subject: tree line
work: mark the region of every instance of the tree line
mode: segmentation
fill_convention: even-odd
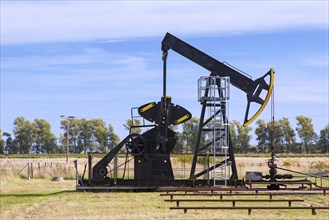
[[[253,136],[251,135],[252,127],[244,127],[237,121],[233,121],[229,123],[229,127],[232,144],[234,148],[234,153],[265,153],[270,152],[270,148],[273,144],[276,153],[329,153],[329,124],[321,130],[319,135],[314,131],[314,127],[311,118],[300,115],[296,117],[296,129],[293,128],[288,118],[283,117],[281,120],[266,122],[263,120],[256,121],[256,126],[254,134],[257,144],[252,146],[250,143]],[[183,124],[183,131],[178,134],[180,142],[178,147],[174,150],[179,153],[188,152],[192,153],[196,144],[196,136],[198,132],[198,127],[199,121],[196,117]],[[207,136],[201,136],[201,145],[207,144]]]
[[[79,119],[73,118],[60,120],[61,128],[65,131],[57,138],[51,131],[51,126],[45,119],[36,119],[32,122],[31,122],[23,117],[18,117],[14,120],[13,127],[13,136],[9,133],[5,132],[1,133],[0,153],[17,154],[23,154],[34,153],[38,154],[43,153],[49,154],[58,153],[65,153],[67,145],[70,153],[78,153],[97,150],[101,152],[105,152],[118,144],[120,140],[119,136],[115,133],[112,125],[108,125],[101,119]]]
[[[53,154],[54,153],[65,153],[67,145],[70,153],[80,153],[90,151],[98,151],[104,153],[116,146],[120,141],[119,137],[115,132],[112,124],[106,125],[103,119],[81,119],[73,118],[60,120],[61,128],[64,132],[57,138],[51,131],[51,126],[45,119],[36,119],[32,122],[22,117],[17,117],[13,123],[13,133],[4,132],[0,131],[0,153],[16,154],[41,153]],[[231,139],[234,148],[234,152],[239,153],[259,152],[264,153],[269,152],[270,146],[275,146],[275,152],[280,153],[328,153],[329,145],[329,124],[317,134],[315,133],[311,118],[300,115],[296,117],[296,129],[292,128],[291,124],[287,118],[283,118],[277,121],[266,122],[260,119],[256,123],[254,134],[257,143],[255,146],[250,144],[252,137],[251,133],[252,127],[244,127],[237,121],[232,121],[229,126]],[[178,140],[174,152],[177,153],[193,153],[195,148],[198,130],[199,119],[194,117],[179,128],[177,126],[171,127],[177,132]],[[124,126],[128,131],[134,125],[140,125],[141,121],[134,119],[134,121],[128,119]],[[202,135],[201,140],[202,144],[207,144],[209,137]],[[133,128],[133,133],[141,133],[143,129],[137,127]]]

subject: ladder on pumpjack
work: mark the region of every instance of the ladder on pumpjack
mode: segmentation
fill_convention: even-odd
[[[229,167],[227,161],[229,160],[228,155],[229,138],[228,131],[229,133],[228,114],[229,88],[230,82],[228,77],[208,76],[206,77],[201,77],[198,81],[198,98],[200,103],[204,103],[207,109],[208,114],[208,118],[200,123],[203,125],[202,130],[203,136],[207,138],[208,143],[201,147],[199,152],[202,151],[208,152],[202,156],[206,156],[208,164],[207,166],[209,170],[210,165],[215,168],[211,171],[212,181],[212,185],[227,185],[227,178],[228,180],[227,171],[232,168]]]

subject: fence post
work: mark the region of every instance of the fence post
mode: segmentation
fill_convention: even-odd
[[[34,177],[33,164],[31,161],[31,176],[32,180]]]
[[[27,166],[28,168],[28,179],[30,179],[30,162],[29,161]]]

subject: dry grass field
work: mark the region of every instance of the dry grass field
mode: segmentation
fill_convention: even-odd
[[[102,193],[76,192],[75,188],[73,160],[67,165],[65,165],[65,159],[0,159],[1,167],[1,173],[0,220],[15,219],[130,219],[322,219],[327,220],[329,215],[329,210],[317,210],[317,215],[312,215],[310,210],[253,210],[250,216],[246,210],[191,210],[184,214],[183,211],[169,210],[169,206],[175,206],[175,204],[166,203],[159,193]],[[328,169],[322,166],[328,166],[328,158],[286,158],[282,161],[278,161],[278,165],[302,172],[309,172],[310,168],[316,172],[322,169]],[[247,171],[260,171],[267,172],[266,162],[266,158],[237,158],[238,173]],[[329,206],[329,195],[325,196],[321,195],[288,195],[284,198],[299,199],[303,199],[306,201],[295,206],[325,205]],[[34,175],[34,179],[26,179],[26,169],[17,175],[28,161],[33,162],[35,168]],[[59,175],[64,176],[66,180],[59,182],[51,181],[52,176],[57,176]],[[272,205],[268,203],[256,203],[252,205],[259,206]],[[79,163],[81,171],[86,161],[82,159]],[[288,205],[285,203],[278,203],[277,205]],[[239,206],[247,205],[241,203],[236,205]],[[222,205],[217,203],[212,205]],[[323,183],[328,185],[328,182]]]
[[[1,219],[328,219],[329,214],[329,210],[318,210],[317,215],[313,216],[310,210],[253,210],[251,216],[248,215],[246,210],[228,210],[218,211],[214,210],[204,211],[188,211],[186,215],[181,211],[175,211],[169,210],[169,207],[175,204],[165,203],[158,193],[101,193],[79,192],[74,191],[75,182],[72,180],[66,180],[62,182],[54,182],[47,180],[17,180],[1,183]],[[299,196],[289,195],[288,198],[293,198],[306,199],[302,205],[328,205],[329,200],[329,196],[317,195],[307,195]],[[261,203],[254,205],[270,205]]]

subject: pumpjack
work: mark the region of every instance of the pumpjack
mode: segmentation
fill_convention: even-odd
[[[241,71],[226,63],[221,62],[192,46],[171,34],[167,33],[162,41],[161,45],[163,65],[163,93],[160,101],[147,103],[138,108],[138,115],[153,124],[150,129],[141,134],[131,133],[124,139],[97,163],[93,167],[91,155],[88,159],[88,171],[89,175],[88,179],[82,178],[79,182],[81,186],[148,186],[152,187],[169,186],[182,186],[209,185],[210,181],[199,177],[214,171],[224,165],[229,165],[230,175],[225,181],[228,185],[238,183],[238,176],[234,156],[233,148],[230,138],[225,107],[226,103],[219,101],[226,96],[223,92],[221,84],[221,78],[228,78],[228,82],[239,89],[247,95],[247,104],[244,122],[244,126],[248,125],[258,117],[268,103],[273,88],[274,80],[274,70],[271,69],[261,77],[255,80],[245,74]],[[199,100],[202,106],[201,114],[198,129],[198,134],[190,171],[190,175],[188,179],[175,179],[171,162],[171,153],[175,147],[178,139],[177,134],[170,126],[180,124],[190,120],[192,116],[190,112],[182,106],[172,103],[172,98],[166,94],[167,58],[170,49],[204,68],[211,73],[208,77],[203,78],[206,85],[204,88],[202,98]],[[133,155],[134,165],[134,175],[133,179],[125,179],[123,173],[123,178],[114,177],[110,173],[117,170],[117,167],[110,168],[109,165],[119,152],[125,146],[127,154]],[[213,159],[213,165],[198,173],[196,171],[198,157],[205,156],[221,156],[222,160],[217,161]],[[226,146],[225,150],[225,154],[210,150],[221,138],[224,129],[227,133],[227,141],[224,141]],[[211,128],[215,135],[218,132],[219,136],[210,135],[209,142],[205,144],[202,140],[204,133],[210,130],[211,126],[217,123],[213,121],[219,117],[221,122]],[[249,110],[252,103],[259,105],[258,109],[252,117],[249,117]],[[215,109],[210,117],[206,119],[206,111],[211,105]],[[215,87],[218,99],[213,99],[211,95],[214,92],[210,89]],[[213,175],[213,184],[219,184],[221,180],[217,180]],[[260,95],[265,90],[265,98]],[[124,165],[126,167],[127,160],[127,156]]]

